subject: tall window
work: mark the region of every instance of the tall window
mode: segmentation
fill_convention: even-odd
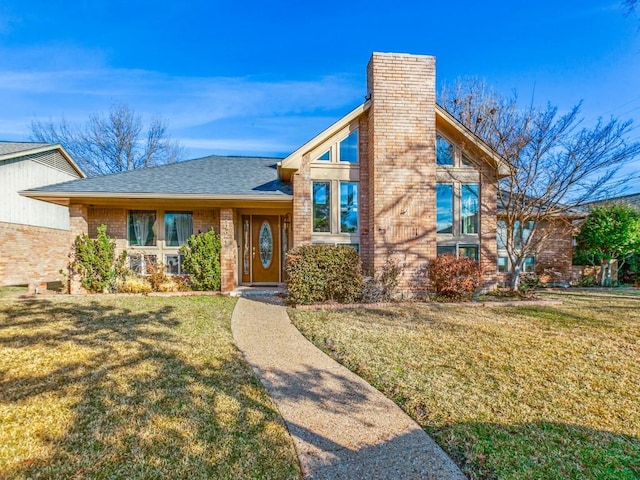
[[[148,246],[152,246],[156,245],[156,237],[153,229],[156,222],[156,211],[129,211],[129,245]]]
[[[164,217],[165,225],[165,244],[168,246],[182,246],[193,233],[193,222],[192,213],[188,212],[166,212]]]
[[[438,134],[436,137],[436,161],[437,165],[453,166],[454,162],[454,153],[452,144],[448,140]]]
[[[341,162],[358,163],[358,130],[355,130],[339,143],[339,159]]]
[[[453,186],[450,184],[437,184],[436,189],[436,215],[437,233],[446,233],[453,234]]]
[[[331,186],[330,182],[313,182],[313,232],[331,232]]]
[[[340,233],[356,233],[358,230],[358,182],[340,182]]]
[[[463,184],[461,188],[461,203],[460,207],[461,211],[461,230],[462,234],[478,234],[478,184]]]

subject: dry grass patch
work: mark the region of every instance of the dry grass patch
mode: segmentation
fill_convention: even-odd
[[[0,477],[13,479],[40,478],[299,478],[299,469],[291,441],[275,407],[232,342],[230,319],[235,300],[224,297],[196,297],[162,298],[104,296],[79,298],[59,297],[23,300],[0,297]]]
[[[563,305],[483,308],[455,306],[406,306],[382,309],[317,312],[290,310],[291,317],[304,334],[324,350],[360,375],[397,402],[422,425],[473,479],[567,478],[584,479],[640,479],[640,297],[577,293],[552,295],[563,300]]]

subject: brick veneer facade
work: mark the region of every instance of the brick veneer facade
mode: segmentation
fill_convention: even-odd
[[[230,208],[224,208],[220,210],[220,226],[221,248],[221,292],[227,292],[232,291],[237,284],[237,250],[238,252],[234,223],[234,210]]]
[[[546,239],[541,246],[535,260],[535,273],[543,283],[568,282],[572,277],[573,230],[574,229],[570,223],[564,220],[557,221],[543,224],[539,227],[543,235]]]
[[[63,280],[64,276],[61,271],[66,272],[68,261],[70,231],[0,222],[0,245],[5,246],[0,257],[0,286],[29,284]]]
[[[369,228],[366,249],[374,269],[380,268],[389,257],[396,258],[404,264],[402,287],[412,289],[416,278],[427,260],[434,257],[436,252],[435,217],[435,142],[436,138],[435,111],[435,57],[420,56],[374,53],[367,68],[368,92],[370,99],[367,157],[363,160],[368,163],[368,213]]]

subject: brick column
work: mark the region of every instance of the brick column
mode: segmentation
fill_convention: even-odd
[[[293,218],[292,223],[293,239],[291,247],[294,248],[303,244],[307,244],[311,243],[312,216],[312,200],[311,195],[312,183],[310,177],[310,161],[308,155],[303,157],[299,170],[293,175],[293,190],[294,194],[293,205]]]
[[[231,292],[237,285],[237,244],[235,236],[234,219],[234,211],[230,208],[222,208],[220,211],[220,223],[221,251],[221,292]]]
[[[425,263],[436,255],[435,202],[436,168],[435,161],[435,57],[398,54],[374,53],[368,65],[368,91],[371,103],[369,114],[367,170],[369,185],[369,230],[370,254],[374,268],[379,269],[389,257],[405,264],[400,288],[407,290],[419,288],[415,281]]]
[[[77,204],[72,204],[69,206],[70,224],[70,238],[71,242],[70,249],[70,260],[73,260],[74,243],[77,237],[81,235],[88,235],[88,209],[87,205]],[[68,288],[70,294],[79,294],[86,293],[86,291],[82,286],[78,275],[73,275],[69,270],[69,283]]]

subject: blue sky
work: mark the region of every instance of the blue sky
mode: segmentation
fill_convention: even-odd
[[[631,137],[640,138],[640,17],[625,17],[620,1],[452,2],[379,1],[259,2],[102,0],[67,2],[23,0],[3,0],[0,4],[0,140],[27,140],[31,121],[64,118],[71,123],[83,123],[90,113],[107,111],[113,102],[125,102],[143,116],[163,115],[172,137],[182,142],[189,158],[212,154],[286,155],[364,100],[366,63],[373,51],[436,55],[438,84],[450,83],[460,76],[479,76],[506,94],[516,89],[521,97],[543,104],[548,101],[565,110],[582,99],[586,122],[613,115],[637,120]]]

